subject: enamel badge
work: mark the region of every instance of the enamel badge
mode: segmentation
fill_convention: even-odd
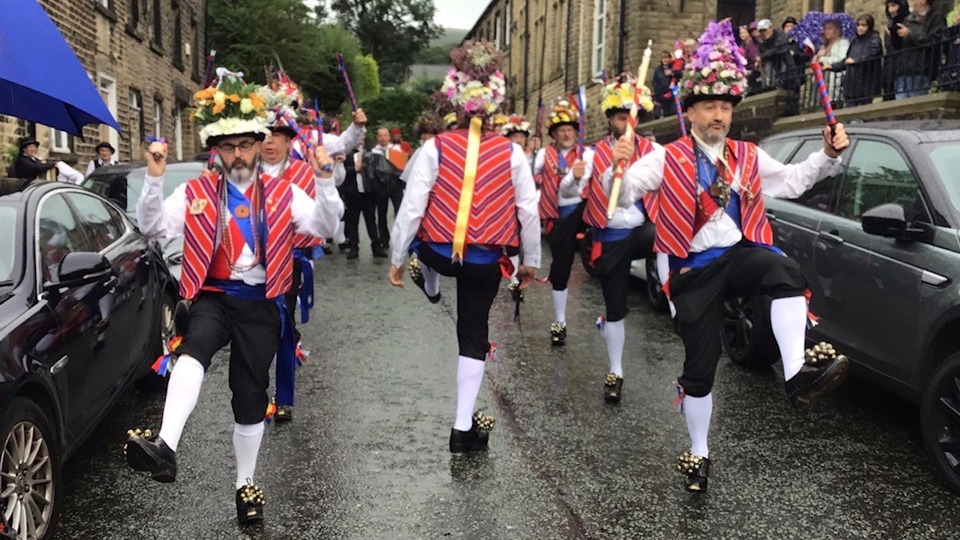
[[[190,211],[190,215],[199,215],[203,213],[208,201],[202,198],[198,198],[193,200],[191,204]]]

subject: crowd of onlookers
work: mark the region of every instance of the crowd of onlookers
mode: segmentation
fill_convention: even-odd
[[[815,108],[820,101],[808,67],[815,58],[823,68],[825,82],[835,107],[866,105],[877,99],[890,100],[924,95],[934,88],[941,90],[960,90],[960,3],[948,14],[939,13],[930,0],[888,0],[885,5],[886,24],[878,27],[873,15],[865,14],[856,18],[856,34],[844,36],[840,16],[825,14],[819,48],[811,56],[796,35],[797,19],[788,16],[778,28],[768,18],[740,26],[738,35],[742,52],[747,61],[749,94],[757,94],[776,89],[787,90],[792,98],[788,100],[788,114],[798,114],[801,108]],[[654,74],[653,91],[657,99],[656,117],[675,114],[671,85],[676,75],[675,55],[665,51]],[[688,54],[696,45],[692,39],[684,43]]]

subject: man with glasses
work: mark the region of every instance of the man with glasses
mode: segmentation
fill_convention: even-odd
[[[236,507],[238,520],[242,525],[263,520],[264,493],[253,481],[268,405],[269,369],[274,356],[295,345],[283,297],[292,284],[293,239],[295,232],[322,238],[334,233],[344,208],[334,185],[332,161],[322,147],[309,156],[318,192],[315,199],[284,177],[274,177],[261,171],[260,154],[263,138],[270,133],[264,120],[266,109],[255,85],[245,84],[239,75],[219,69],[217,85],[195,94],[201,142],[218,153],[223,166],[185,183],[164,201],[163,187],[167,150],[166,143],[153,142],[145,154],[147,173],[136,212],[142,232],[151,238],[184,236],[184,255],[180,294],[191,302],[188,325],[171,372],[159,434],[131,430],[124,452],[132,469],[149,472],[155,481],[175,482],[177,471],[176,453],[184,427],[197,402],[205,373],[215,353],[230,346],[229,376],[235,425],[232,439],[236,458]]]

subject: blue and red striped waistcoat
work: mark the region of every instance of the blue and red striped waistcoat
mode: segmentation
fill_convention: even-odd
[[[551,145],[544,149],[544,163],[538,182],[540,190],[539,214],[541,219],[548,220],[554,220],[559,218],[559,186],[563,175],[559,172],[560,152],[556,145]],[[566,168],[570,169],[578,156],[577,148],[573,147],[565,153]]]
[[[292,184],[297,186],[303,190],[311,199],[316,199],[317,190],[314,171],[307,161],[293,159],[289,159],[284,174],[284,178]],[[324,240],[312,236],[300,233],[295,233],[293,240],[293,248],[306,248],[320,246]]]
[[[683,138],[666,146],[664,179],[659,191],[659,216],[655,247],[657,251],[681,258],[686,258],[695,235],[712,216],[707,214],[699,200],[696,160],[692,138]],[[726,144],[729,150],[729,165],[735,171],[740,170],[739,192],[740,196],[741,232],[747,240],[755,243],[773,245],[773,233],[766,215],[762,197],[757,146],[751,143],[727,139]]]
[[[180,294],[184,299],[193,300],[198,295],[208,276],[220,279],[230,279],[226,258],[236,261],[245,242],[243,237],[233,225],[225,232],[219,231],[220,209],[218,192],[219,182],[226,179],[209,174],[188,181],[186,188],[186,206],[182,276],[180,282]],[[261,175],[266,214],[266,247],[263,264],[266,268],[266,298],[275,298],[288,291],[292,283],[292,250],[293,228],[291,209],[293,194],[288,180]],[[221,234],[230,234],[235,253],[228,254],[220,239]]]
[[[607,208],[610,201],[603,189],[602,180],[604,173],[614,165],[612,153],[614,141],[613,136],[608,136],[595,145],[592,175],[587,186],[587,203],[584,214],[584,221],[592,227],[603,229],[607,227]],[[653,144],[642,137],[634,135],[633,139],[636,145],[636,152],[625,168],[627,168],[643,156],[653,150]],[[655,194],[646,194],[643,200],[649,217],[654,222],[654,218],[650,213],[650,207],[655,207]],[[647,206],[649,200],[651,206]]]
[[[503,136],[488,134],[481,139],[477,170],[466,239],[466,245],[519,246],[519,230],[511,166],[511,142]],[[439,156],[439,168],[437,180],[430,193],[427,207],[418,234],[423,241],[439,243],[453,243],[465,167],[468,132],[463,129],[443,133],[435,138]]]

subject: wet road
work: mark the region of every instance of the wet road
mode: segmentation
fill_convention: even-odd
[[[942,539],[960,537],[960,498],[949,494],[932,475],[921,448],[916,408],[865,383],[851,382],[810,412],[798,413],[784,400],[779,371],[747,372],[722,361],[717,378],[711,448],[714,466],[708,495],[685,494],[674,462],[689,440],[681,417],[671,409],[672,389],[683,353],[666,317],[649,309],[638,283],[629,299],[623,403],[615,407],[602,402],[601,387],[607,368],[605,348],[594,322],[603,305],[599,285],[576,266],[570,288],[567,348],[550,348],[548,329],[554,317],[549,287],[535,284],[527,293],[518,327],[505,286],[494,307],[490,334],[499,346],[499,363],[488,365],[479,404],[498,419],[487,454],[451,457],[447,447],[454,406],[457,348],[453,320],[455,298],[452,280],[443,280],[444,301],[432,306],[410,282],[404,291],[390,287],[386,278],[389,263],[364,252],[356,262],[334,254],[319,262],[315,317],[305,328],[305,346],[313,355],[299,374],[294,423],[267,426],[256,482],[267,492],[266,523],[243,530],[235,523],[232,426],[224,356],[208,372],[201,398],[180,445],[178,481],[160,485],[128,469],[120,452],[127,428],[159,425],[163,396],[130,390],[79,452],[64,467],[63,502],[58,539],[180,538],[227,539],[498,539]]]

